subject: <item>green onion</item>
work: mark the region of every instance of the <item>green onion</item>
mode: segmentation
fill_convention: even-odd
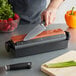
[[[44,64],[45,67],[50,68],[61,68],[73,66],[76,66],[76,62],[74,61],[66,61],[68,62],[64,62],[52,63]]]

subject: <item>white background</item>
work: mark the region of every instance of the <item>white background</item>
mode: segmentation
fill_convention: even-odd
[[[65,19],[64,16],[66,12],[66,11],[71,10],[72,7],[74,6],[76,10],[76,0],[65,0],[61,5],[58,10],[56,15],[56,19],[55,19],[54,23],[65,23]],[[48,5],[50,0],[47,0],[47,5]]]

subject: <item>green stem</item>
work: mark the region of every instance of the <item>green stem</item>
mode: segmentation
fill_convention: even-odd
[[[72,11],[70,15],[74,15],[73,10],[74,12],[74,7],[72,7]]]

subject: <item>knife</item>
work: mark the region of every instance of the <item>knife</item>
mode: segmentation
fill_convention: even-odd
[[[25,41],[29,40],[33,38],[45,30],[46,30],[45,23],[44,21],[42,22],[38,25],[25,36],[24,41]]]
[[[32,62],[23,62],[25,63],[20,63],[12,64],[8,65],[0,66],[0,74],[6,71],[11,71],[16,70],[27,69],[31,69],[32,65]]]

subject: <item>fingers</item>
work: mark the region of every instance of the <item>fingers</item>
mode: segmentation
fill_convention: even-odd
[[[45,26],[49,25],[49,15],[48,17],[47,12],[44,17],[45,19],[44,18],[45,22]]]
[[[55,16],[50,14],[49,18],[50,16],[49,23],[50,24],[52,24],[54,21],[56,17]]]
[[[45,23],[45,26],[49,25],[49,19],[50,19],[48,15],[49,15],[46,11],[42,11],[44,12],[41,14],[41,20],[43,21],[44,19]]]
[[[53,23],[55,19],[55,15],[54,12],[44,11],[43,12],[41,15],[41,20],[43,21],[44,19],[45,23],[45,26],[47,26]]]
[[[46,12],[47,11],[43,11],[41,15],[41,21],[45,21],[45,26],[48,25],[48,16]]]
[[[43,12],[41,15],[41,21],[43,21]]]

